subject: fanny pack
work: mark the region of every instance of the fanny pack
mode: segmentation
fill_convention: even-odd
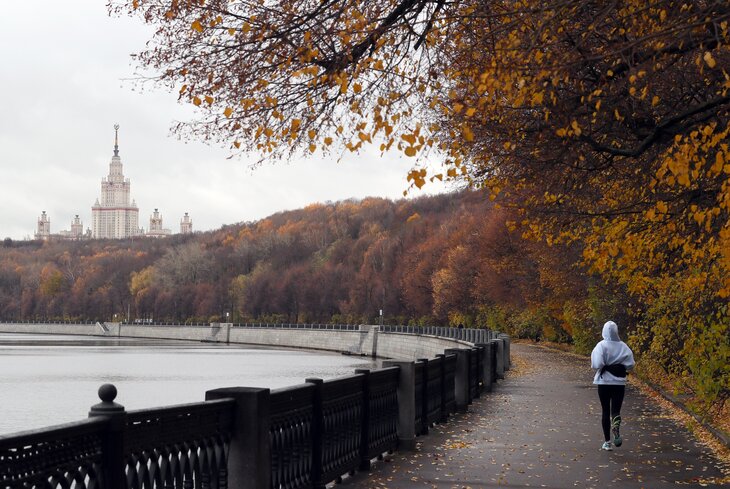
[[[611,365],[606,365],[601,368],[599,378],[602,378],[603,373],[607,371],[616,377],[620,378],[624,378],[627,376],[627,372],[626,367],[622,364],[615,364]]]

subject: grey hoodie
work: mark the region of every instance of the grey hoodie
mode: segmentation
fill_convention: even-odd
[[[623,364],[627,370],[631,370],[635,364],[632,351],[618,336],[618,328],[615,322],[609,321],[604,324],[602,332],[603,340],[598,343],[593,350],[591,356],[591,367],[596,370],[593,383],[601,385],[625,385],[626,378],[617,377],[605,370],[601,376],[600,369],[607,365]]]

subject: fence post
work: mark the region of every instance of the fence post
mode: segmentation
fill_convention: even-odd
[[[483,385],[485,392],[491,392],[492,390],[493,375],[492,368],[492,345],[489,343],[480,343],[475,345],[482,348]]]
[[[363,398],[363,411],[361,427],[360,448],[360,464],[358,469],[361,471],[365,471],[370,470],[371,465],[369,455],[368,457],[369,448],[370,422],[370,369],[356,369],[354,374],[363,374],[363,380],[362,388]]]
[[[504,345],[505,341],[501,338],[496,338],[498,339],[492,340],[497,344],[496,361],[496,375],[497,379],[504,379]]]
[[[270,486],[271,474],[271,454],[269,437],[270,417],[270,390],[265,388],[232,387],[209,390],[205,394],[205,400],[212,400],[226,398],[231,398],[235,400],[233,416],[233,427],[228,456],[228,487],[232,488],[251,489]]]
[[[511,366],[510,345],[511,341],[509,335],[503,333],[498,336],[504,341],[504,350],[505,355],[504,362],[504,369],[505,371],[509,370]]]
[[[440,369],[440,405],[441,403],[440,412],[440,416],[439,423],[443,423],[447,421],[448,417],[448,414],[446,406],[445,366],[446,360],[446,354],[437,354],[435,357],[439,359]]]
[[[457,412],[465,413],[468,409],[469,399],[469,351],[465,349],[446,349],[445,354],[455,354],[457,358],[457,362],[455,380],[455,402]]]
[[[428,359],[420,358],[415,362],[422,364],[422,370],[423,374],[422,377],[421,400],[421,435],[427,435],[429,431],[428,412],[428,399],[429,395],[428,388]]]
[[[322,386],[324,380],[319,378],[306,378],[304,382],[314,384],[313,407],[313,416],[311,433],[312,445],[312,489],[325,489],[325,484],[321,480],[323,472],[322,461],[323,423]]]
[[[397,426],[398,438],[398,448],[404,450],[413,451],[416,445],[415,436],[415,363],[411,361],[388,360],[383,362],[383,367],[390,367],[395,366],[399,367],[399,381],[397,390],[398,406],[399,413]]]
[[[475,352],[477,359],[477,396],[475,397],[480,397],[486,383],[484,375],[485,371],[484,366],[484,347],[479,345],[475,344]]]
[[[117,395],[117,388],[112,384],[104,384],[97,390],[101,402],[92,406],[87,417],[106,417],[109,421],[107,428],[102,436],[102,467],[104,487],[110,489],[126,489],[124,450],[124,440],[126,429],[126,412],[124,406],[113,402]]]

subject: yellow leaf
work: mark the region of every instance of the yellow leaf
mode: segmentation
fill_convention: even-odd
[[[133,9],[137,9],[139,6],[139,1],[137,0],[133,0],[132,4],[133,8]]]
[[[415,156],[417,152],[415,148],[413,146],[409,146],[405,148],[405,154],[410,157],[414,157]]]
[[[293,119],[291,122],[291,131],[294,132],[298,131],[299,128],[301,124],[301,119]]]
[[[353,86],[354,93],[359,93],[362,91],[362,87],[361,84],[357,83],[356,82]]]
[[[240,142],[236,141],[234,141],[234,145],[237,149],[240,148],[241,144]]]
[[[314,139],[316,136],[316,131],[312,129],[310,129],[307,134],[310,139]]]
[[[210,105],[214,102],[214,98],[210,96],[205,96],[205,101]]]
[[[466,113],[465,113],[467,117],[472,117],[474,114],[476,110],[475,108],[470,108],[468,109],[467,109]]]
[[[224,114],[226,117],[230,117],[233,112],[233,109],[230,107],[226,107],[225,111],[224,109]]]
[[[458,103],[454,105],[454,112],[456,113],[460,113],[464,106],[460,103]]]
[[[314,144],[310,144],[309,147],[310,152],[313,153],[316,151],[317,146]]]
[[[326,137],[324,138],[324,142],[326,145],[330,145],[333,141],[334,140],[330,137]]]
[[[703,58],[706,63],[709,67],[710,68],[714,68],[716,64],[716,62],[713,57],[711,53],[709,51],[704,54]]]
[[[659,104],[660,100],[661,99],[657,96],[654,96],[652,99],[652,106],[657,106]]]
[[[187,88],[187,84],[184,84],[181,88],[179,92],[180,94],[184,93]]]
[[[197,20],[191,24],[192,29],[196,30],[197,32],[201,32],[203,31],[203,27],[201,23]]]
[[[573,120],[571,124],[571,126],[576,136],[580,136],[582,132],[576,120]]]
[[[200,106],[201,104],[201,100],[199,97],[195,96],[194,96],[192,100],[193,104],[196,106]]]

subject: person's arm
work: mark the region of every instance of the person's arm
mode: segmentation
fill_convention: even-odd
[[[627,371],[632,370],[633,370],[635,366],[635,362],[634,358],[633,353],[627,345],[626,348],[628,352],[627,358],[623,363]]]
[[[603,357],[603,350],[599,342],[594,348],[591,354],[591,368],[598,370],[602,368],[605,364]]]

